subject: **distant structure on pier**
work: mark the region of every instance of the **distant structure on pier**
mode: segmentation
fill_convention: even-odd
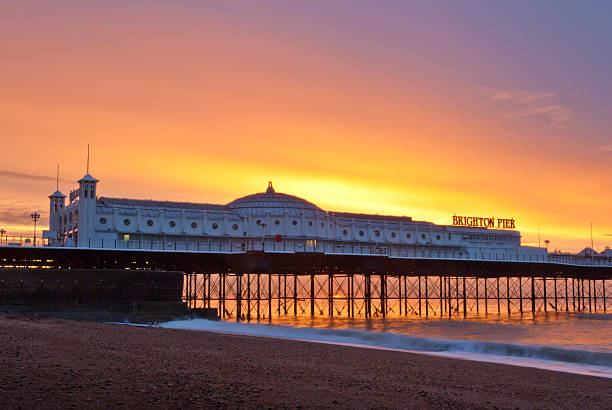
[[[414,221],[411,217],[325,211],[307,200],[288,194],[276,192],[270,181],[265,192],[244,196],[224,205],[218,204],[178,202],[117,198],[98,196],[97,187],[99,181],[88,173],[77,181],[78,188],[70,192],[68,198],[57,189],[50,197],[49,229],[43,233],[50,246],[65,246],[99,248],[130,248],[130,242],[155,249],[167,249],[178,243],[189,244],[186,249],[202,249],[202,244],[225,244],[224,248],[231,251],[250,250],[267,250],[266,242],[296,251],[315,251],[324,250],[327,254],[337,246],[343,249],[367,245],[378,251],[393,254],[389,249],[444,251],[469,254],[487,252],[492,259],[504,259],[504,255],[539,256],[546,255],[546,249],[521,246],[521,234],[515,229],[514,220],[504,219],[453,216],[453,225],[442,225],[421,221]]]

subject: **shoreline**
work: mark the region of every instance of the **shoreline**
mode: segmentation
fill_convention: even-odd
[[[522,367],[394,351],[199,331],[136,326],[119,326],[101,323],[0,315],[0,365],[8,371],[0,372],[0,404],[1,408],[96,407],[183,407],[188,408],[239,407],[378,408],[382,407],[457,408],[477,407],[488,408],[605,408],[612,400],[612,382],[608,379]]]
[[[539,369],[572,374],[612,379],[612,374],[609,366],[579,362],[572,362],[529,356],[511,355],[455,350],[422,350],[389,346],[358,341],[346,341],[325,339],[326,336],[334,339],[334,335],[320,335],[331,329],[323,328],[298,327],[282,324],[252,323],[240,323],[217,321],[213,323],[209,321],[198,322],[201,324],[209,324],[210,328],[199,326],[193,319],[187,320],[178,319],[172,322],[160,323],[159,327],[165,328],[218,333],[219,334],[247,336],[283,340],[307,342],[370,349],[392,351],[442,358],[450,358],[454,359]],[[419,339],[447,343],[477,343],[509,345],[503,342],[486,342],[471,340],[459,340],[415,337]],[[514,343],[513,347],[529,349],[552,348],[547,345],[531,345]],[[576,354],[601,354],[596,352],[583,351],[558,347],[551,347],[555,349],[562,350]],[[288,335],[280,335],[281,331],[288,330],[302,332],[302,336]],[[310,330],[317,334],[317,338],[304,338]],[[267,334],[253,329],[267,329],[265,328],[276,329]],[[414,336],[391,332],[390,335],[412,338]],[[339,331],[360,332],[364,330],[346,329],[338,329]],[[196,323],[195,326],[181,326],[189,323]],[[385,332],[372,332],[376,333],[385,334]],[[223,329],[224,325],[228,329]]]

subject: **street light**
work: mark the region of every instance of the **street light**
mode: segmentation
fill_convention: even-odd
[[[34,242],[33,246],[36,246],[36,224],[38,219],[40,218],[40,214],[35,212],[30,215],[31,217],[34,221]]]
[[[549,243],[550,245],[550,240],[547,239],[543,242],[545,242],[547,251],[548,253]]]
[[[262,238],[262,251],[265,252],[265,228],[267,224],[262,222],[258,220],[257,223],[258,224],[261,226],[262,226],[263,231]]]
[[[2,236],[3,236],[7,233],[6,230],[2,229],[0,229],[0,246],[2,243]]]

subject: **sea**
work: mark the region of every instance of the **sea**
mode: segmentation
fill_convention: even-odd
[[[537,312],[532,314],[492,315],[446,318],[399,317],[385,318],[357,318],[320,316],[292,315],[275,317],[271,320],[244,322],[200,319],[178,320],[158,324],[163,328],[186,329],[314,342],[367,348],[392,350],[477,361],[498,363],[608,378],[612,378],[612,313],[552,312]]]

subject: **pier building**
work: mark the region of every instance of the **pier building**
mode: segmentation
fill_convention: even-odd
[[[144,249],[202,251],[212,250],[232,253],[254,251],[344,253],[362,253],[400,256],[428,252],[484,257],[492,259],[534,259],[546,255],[546,249],[522,246],[520,232],[514,229],[498,229],[498,227],[515,228],[514,220],[506,219],[467,217],[453,217],[454,225],[440,225],[424,221],[417,221],[408,216],[391,216],[371,214],[326,211],[306,199],[276,191],[270,181],[264,192],[244,196],[225,204],[196,203],[118,198],[98,195],[97,186],[99,180],[88,174],[77,181],[78,187],[67,196],[56,190],[50,197],[49,229],[43,233],[50,246],[127,249]]]

